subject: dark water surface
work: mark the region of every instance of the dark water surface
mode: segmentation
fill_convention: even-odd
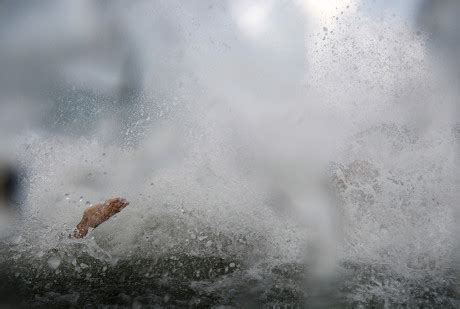
[[[429,278],[409,279],[382,266],[346,262],[341,264],[338,277],[332,281],[323,283],[308,279],[308,267],[300,263],[281,263],[277,265],[260,263],[256,266],[248,262],[229,257],[174,254],[150,258],[139,257],[109,262],[98,259],[82,251],[76,258],[73,254],[81,245],[77,245],[69,250],[52,250],[39,257],[22,257],[18,252],[3,250],[0,262],[1,276],[0,286],[1,304],[23,307],[60,308],[103,307],[163,308],[188,307],[201,308],[216,307],[279,308],[324,308],[383,308],[394,307],[417,308],[457,308],[459,299],[455,297],[455,278],[453,273],[437,279]],[[253,275],[257,268],[257,276]]]

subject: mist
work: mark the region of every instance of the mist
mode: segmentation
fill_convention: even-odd
[[[299,307],[432,305],[454,308],[458,302],[458,170],[459,117],[458,100],[458,24],[450,14],[460,12],[456,2],[408,1],[403,5],[393,1],[205,1],[60,2],[46,1],[34,4],[6,3],[0,5],[0,144],[2,165],[21,169],[21,198],[17,211],[1,211],[1,273],[10,286],[1,292],[4,302],[32,306],[61,305],[180,306],[295,306]],[[131,202],[127,208],[80,240],[69,239],[85,208],[118,195]],[[69,282],[65,290],[51,282]],[[111,301],[102,296],[102,292],[117,295]],[[187,291],[178,295],[175,285]],[[8,297],[11,288],[17,297]]]

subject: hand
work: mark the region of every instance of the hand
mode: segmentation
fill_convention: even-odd
[[[82,219],[78,225],[77,225],[73,235],[70,235],[70,238],[81,238],[85,237],[88,233],[90,228],[95,228],[99,225],[104,222],[130,204],[126,199],[120,198],[114,198],[108,200],[103,203],[94,205],[88,208],[84,211]]]

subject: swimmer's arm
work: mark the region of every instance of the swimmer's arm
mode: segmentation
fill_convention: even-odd
[[[126,199],[120,198],[116,198],[107,200],[103,203],[97,204],[88,208],[84,211],[83,216],[80,222],[76,227],[75,231],[69,238],[81,238],[85,237],[88,233],[90,228],[95,228],[112,217],[114,215],[119,212],[129,204]]]

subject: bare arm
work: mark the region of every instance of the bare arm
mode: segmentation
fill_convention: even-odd
[[[90,228],[95,228],[102,223],[106,221],[114,215],[119,212],[129,204],[126,199],[120,198],[113,198],[115,199],[110,199],[102,203],[94,205],[88,208],[84,211],[83,216],[79,224],[77,225],[73,235],[69,236],[72,238],[82,238],[86,236]]]

